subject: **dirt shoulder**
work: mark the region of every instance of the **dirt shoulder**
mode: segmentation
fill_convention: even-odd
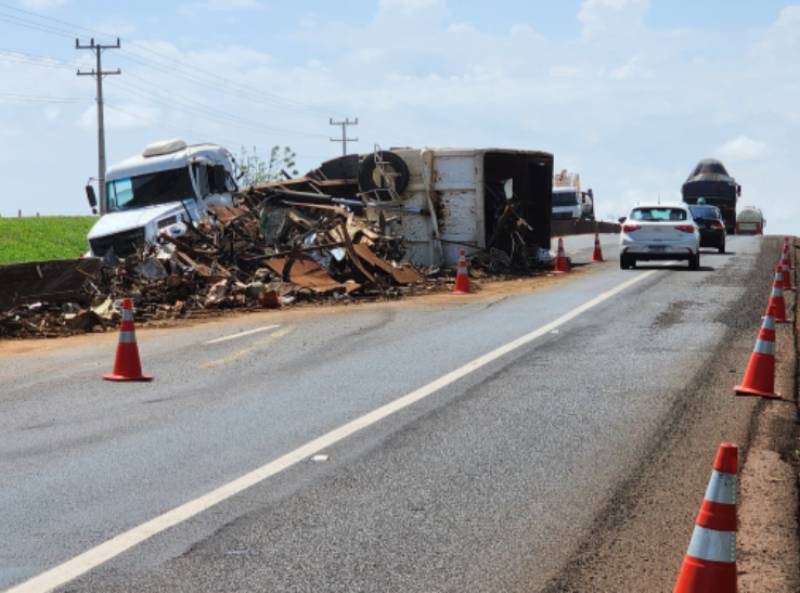
[[[789,593],[800,590],[800,542],[798,538],[798,471],[800,467],[800,431],[797,424],[798,412],[797,354],[798,348],[798,301],[795,297],[795,322],[793,334],[784,338],[778,345],[781,352],[791,349],[795,354],[795,361],[781,361],[777,378],[779,393],[783,393],[784,401],[766,403],[759,412],[755,432],[748,451],[747,461],[740,474],[740,492],[738,548],[739,593],[760,593],[764,592]]]
[[[621,486],[597,521],[591,534],[559,577],[546,589],[547,593],[617,593],[621,591],[671,592],[693,529],[695,519],[707,485],[715,453],[720,441],[737,442],[743,462],[740,516],[740,547],[744,571],[740,591],[797,591],[796,497],[787,502],[794,494],[794,482],[785,463],[776,464],[775,460],[790,442],[795,426],[786,419],[795,413],[793,401],[768,402],[757,398],[734,397],[732,388],[742,377],[758,331],[756,322],[763,312],[766,291],[771,281],[772,264],[778,257],[777,241],[770,240],[761,252],[754,277],[731,279],[731,285],[748,286],[744,294],[721,322],[728,327],[712,359],[712,367],[689,381],[661,435],[652,446],[641,467]],[[784,325],[778,330],[778,386],[787,394],[795,394],[795,336],[792,326]],[[783,526],[773,539],[773,526]],[[787,547],[788,538],[793,540],[794,548]]]

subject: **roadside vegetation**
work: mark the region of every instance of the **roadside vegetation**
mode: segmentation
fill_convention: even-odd
[[[70,259],[78,257],[87,250],[86,235],[97,218],[92,216],[48,216],[42,217],[0,218],[0,265],[33,261],[56,259]]]

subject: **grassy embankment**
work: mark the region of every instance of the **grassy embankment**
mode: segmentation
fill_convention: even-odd
[[[43,216],[41,217],[0,218],[0,265],[32,261],[78,258],[87,248],[86,234],[97,218],[92,216]]]

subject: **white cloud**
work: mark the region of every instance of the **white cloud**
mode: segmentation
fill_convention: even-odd
[[[447,28],[447,33],[471,33],[475,31],[474,27],[468,24],[462,23],[452,23]]]
[[[577,17],[583,28],[584,37],[593,37],[610,34],[619,35],[627,35],[642,28],[644,16],[649,6],[649,0],[582,0]]]
[[[733,161],[750,161],[760,159],[766,155],[767,147],[765,143],[753,139],[745,135],[741,135],[722,145],[716,152],[721,159],[727,159]]]
[[[65,0],[21,0],[20,4],[27,9],[37,11],[43,11],[61,6],[65,3]]]
[[[440,22],[447,14],[447,0],[379,0],[376,22],[391,23],[397,20],[420,22],[421,23],[433,23]]]

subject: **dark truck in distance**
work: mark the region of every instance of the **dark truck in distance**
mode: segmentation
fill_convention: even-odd
[[[730,176],[722,163],[714,159],[704,159],[698,163],[683,185],[682,190],[683,201],[689,205],[697,204],[700,198],[704,198],[705,204],[716,206],[720,209],[727,233],[731,234],[735,233],[737,200],[741,193],[741,186]]]

